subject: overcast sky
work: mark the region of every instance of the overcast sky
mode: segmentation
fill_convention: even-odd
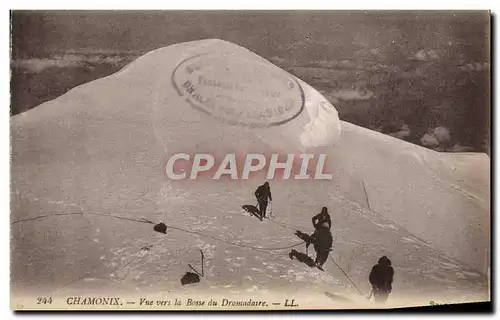
[[[299,42],[304,46],[321,52],[330,49],[334,51],[340,47],[355,44],[370,47],[385,46],[396,40],[402,46],[430,46],[438,47],[449,39],[464,37],[475,46],[484,45],[487,32],[489,16],[487,12],[431,13],[400,12],[396,14],[385,12],[335,12],[329,11],[317,12],[270,12],[214,11],[210,12],[190,11],[165,12],[143,11],[95,11],[25,12],[17,11],[12,13],[12,48],[14,57],[43,55],[54,50],[65,50],[72,49],[132,51],[141,53],[160,47],[179,42],[208,38],[218,38],[231,41],[257,51],[268,50],[288,50],[293,49],[293,44]]]

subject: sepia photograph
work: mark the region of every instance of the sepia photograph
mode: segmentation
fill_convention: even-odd
[[[368,310],[451,306],[491,309],[491,12],[484,10],[424,11],[352,10],[10,10],[10,288],[12,310],[46,310],[231,311]]]

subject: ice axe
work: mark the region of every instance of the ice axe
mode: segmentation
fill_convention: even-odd
[[[269,201],[269,205],[267,209],[269,212],[269,216],[270,220],[272,218],[274,218],[274,216],[272,208],[272,201]]]
[[[202,277],[204,276],[204,255],[202,250],[200,250],[201,254],[201,274],[193,267],[189,263],[188,265],[195,273]]]
[[[308,249],[310,244],[307,238],[307,240],[302,239],[305,241],[305,247],[306,255],[308,255]],[[299,231],[296,232],[299,233]]]
[[[306,254],[308,254],[308,248],[311,243],[310,241],[310,237],[309,235],[298,230],[296,230],[295,235],[297,236],[306,243]]]
[[[201,274],[193,267],[189,263],[188,265],[194,272],[195,273],[189,272],[187,272],[181,279],[181,284],[184,285],[196,283],[200,283],[200,277],[204,277],[204,255],[202,250],[200,250],[201,254]]]

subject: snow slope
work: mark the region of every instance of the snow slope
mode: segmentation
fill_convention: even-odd
[[[333,171],[338,172],[338,179],[333,180],[337,188],[369,209],[381,214],[404,227],[448,255],[456,258],[486,274],[488,264],[490,228],[489,187],[489,157],[483,154],[457,155],[443,154],[407,143],[403,141],[344,122],[342,137],[337,145],[327,150]]]
[[[298,117],[280,126],[261,128],[228,123],[193,108],[172,84],[176,67],[188,58],[198,54],[227,52],[244,62],[243,74],[255,75],[253,63],[268,66],[267,62],[245,49],[221,40],[204,40],[175,45],[150,52],[114,75],[78,87],[59,98],[12,118],[11,212],[12,288],[14,295],[20,297],[50,290],[62,295],[81,294],[82,290],[144,294],[146,288],[152,294],[229,296],[270,295],[288,297],[292,291],[307,307],[326,308],[344,306],[346,301],[331,298],[340,296],[358,304],[367,302],[335,264],[329,259],[324,273],[288,258],[289,248],[281,250],[251,250],[240,245],[264,248],[288,247],[300,243],[292,229],[311,232],[310,217],[325,205],[330,209],[337,239],[332,257],[364,294],[369,295],[367,276],[372,265],[385,253],[392,260],[396,273],[392,305],[427,304],[428,300],[443,301],[489,300],[488,283],[484,275],[489,263],[489,158],[482,155],[444,155],[338,120],[336,111],[320,94],[299,79],[305,100],[305,109]],[[254,204],[253,191],[262,179],[231,181],[169,181],[165,174],[165,165],[169,155],[180,152],[213,152],[220,156],[228,152],[325,152],[328,156],[327,166],[334,176],[332,181],[271,181],[276,221],[290,229],[267,220],[260,222],[240,209],[243,204]],[[200,248],[206,255],[205,276],[199,284],[181,287],[180,279],[190,264],[198,266]],[[286,73],[269,64],[269,74],[261,74],[261,85],[272,90]],[[153,232],[151,224],[109,217],[143,218],[184,229],[169,229],[166,235]],[[304,251],[303,245],[297,245],[296,250]]]

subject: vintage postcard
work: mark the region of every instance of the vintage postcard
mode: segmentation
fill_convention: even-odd
[[[11,243],[11,309],[20,310],[317,310],[393,308],[490,301],[490,11],[11,11]]]

